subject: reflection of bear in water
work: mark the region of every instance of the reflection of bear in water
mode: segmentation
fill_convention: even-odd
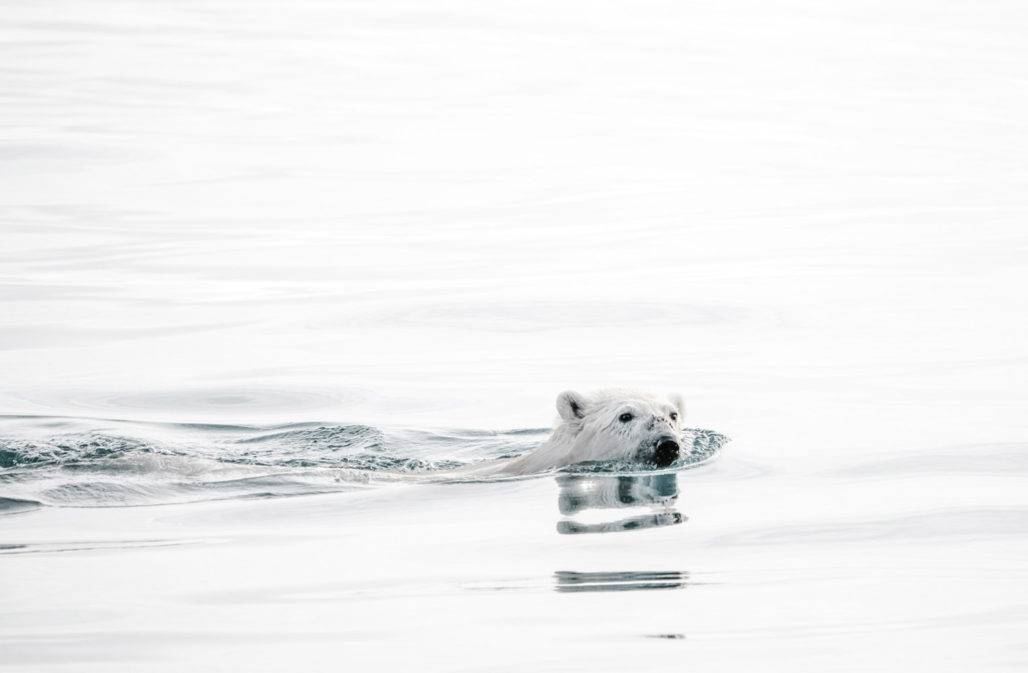
[[[601,533],[626,531],[674,525],[682,523],[686,518],[678,511],[672,511],[627,518],[615,521],[592,523],[584,523],[568,519],[557,522],[557,533],[564,534]]]
[[[565,475],[557,478],[557,482],[560,487],[559,510],[563,515],[571,515],[585,509],[596,508],[617,508],[641,506],[656,506],[669,508],[674,505],[678,495],[677,482],[677,475],[673,473],[648,476],[607,476]]]
[[[568,518],[557,522],[557,531],[562,534],[613,532],[680,524],[686,519],[674,506],[678,495],[677,474],[671,473],[646,476],[618,476],[564,475],[556,478],[559,487],[558,506],[561,514],[569,517],[588,509],[616,509],[630,507],[648,507],[659,511],[612,521],[587,523]]]
[[[545,444],[529,454],[518,458],[503,466],[502,471],[508,474],[531,474],[586,461],[628,461],[668,467],[680,457],[681,421],[685,411],[681,396],[660,397],[644,393],[621,390],[606,390],[586,396],[572,391],[560,393],[556,403],[560,421]]]

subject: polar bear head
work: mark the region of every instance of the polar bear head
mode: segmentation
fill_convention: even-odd
[[[663,466],[673,463],[680,455],[681,421],[684,415],[684,403],[680,395],[661,397],[633,391],[607,390],[585,396],[573,391],[565,391],[558,396],[556,403],[561,422],[554,434],[554,440],[568,449],[565,459],[568,463],[609,460],[626,460]]]

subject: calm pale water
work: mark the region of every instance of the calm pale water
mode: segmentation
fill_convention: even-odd
[[[0,670],[18,671],[655,671],[967,671],[1028,669],[1028,41],[1028,7],[1018,2],[423,3],[379,2],[83,2],[7,2],[0,23]],[[620,475],[601,470],[467,484],[439,477],[464,464],[526,452],[544,440],[559,391],[621,385],[684,394],[696,452],[677,471]]]

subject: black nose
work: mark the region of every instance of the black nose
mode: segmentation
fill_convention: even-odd
[[[678,443],[670,438],[663,438],[657,444],[654,455],[654,462],[659,466],[665,466],[669,465],[678,459],[680,451]]]

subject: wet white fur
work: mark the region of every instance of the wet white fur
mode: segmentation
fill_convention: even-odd
[[[670,435],[680,442],[681,426],[684,415],[684,403],[680,395],[659,396],[632,390],[612,389],[585,395],[566,390],[557,397],[556,405],[560,418],[549,439],[538,449],[505,465],[502,471],[509,474],[530,474],[585,461],[604,461],[608,460],[641,461],[649,459],[659,438]],[[632,420],[626,423],[618,419],[625,413],[632,413]]]

